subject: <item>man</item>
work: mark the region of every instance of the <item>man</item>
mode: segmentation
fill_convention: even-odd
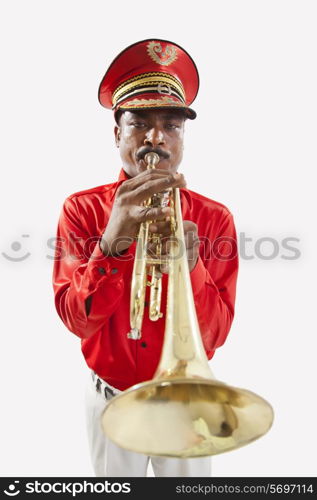
[[[152,378],[159,361],[164,336],[165,316],[153,323],[148,318],[148,289],[146,294],[145,311],[141,340],[131,339],[129,318],[131,279],[137,236],[141,221],[151,221],[150,231],[162,234],[167,240],[170,233],[170,207],[144,207],[143,202],[153,195],[172,187],[180,187],[183,222],[192,289],[203,343],[209,360],[226,339],[233,319],[238,262],[235,228],[232,215],[226,206],[186,189],[185,177],[177,172],[182,159],[185,120],[196,118],[196,113],[189,107],[197,94],[199,81],[196,66],[186,51],[174,43],[158,39],[139,41],[121,52],[108,69],[99,87],[99,100],[103,106],[113,109],[115,114],[115,141],[120,153],[122,165],[118,181],[76,193],[66,198],[58,225],[56,257],[54,265],[54,289],[57,312],[69,330],[81,338],[82,351],[92,374],[87,394],[87,417],[89,444],[94,471],[97,476],[146,476],[149,457],[122,449],[105,437],[101,430],[100,419],[108,399],[135,384]],[[210,458],[179,459],[173,458],[150,457],[155,476],[210,476]],[[161,157],[157,169],[146,170],[145,153],[155,151]],[[163,274],[162,305],[166,302],[167,273]],[[162,251],[168,252],[167,242]]]

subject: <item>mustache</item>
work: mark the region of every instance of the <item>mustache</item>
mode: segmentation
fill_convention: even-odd
[[[138,151],[136,155],[137,160],[145,159],[144,158],[147,153],[153,152],[159,155],[161,159],[162,158],[167,159],[171,156],[170,155],[167,151],[165,151],[160,148],[153,148],[149,146],[142,146]]]

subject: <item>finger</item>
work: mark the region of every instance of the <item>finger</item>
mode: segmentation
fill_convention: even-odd
[[[184,233],[191,231],[194,232],[198,233],[198,228],[197,224],[192,221],[186,220],[184,220],[183,223]]]
[[[199,238],[196,232],[188,231],[190,232],[185,233],[184,238],[185,236],[185,246],[187,249],[193,247],[198,246],[199,248],[200,242]]]
[[[190,221],[183,221],[184,233],[186,248],[192,247],[193,246],[199,244],[198,229],[197,225],[194,222]]]
[[[199,252],[197,249],[193,248],[186,250],[187,255],[187,259],[190,271],[191,270],[192,270],[197,262],[197,260],[199,257]]]
[[[150,224],[149,227],[149,231],[153,233],[157,233],[163,236],[167,236],[170,235],[172,231],[171,226],[170,218],[168,217],[166,218],[169,220],[160,221],[156,221]]]
[[[170,215],[171,211],[170,207],[152,207],[134,206],[132,212],[132,216],[134,220],[138,223],[154,220],[161,220],[165,218]]]
[[[161,169],[153,169],[147,170],[142,172],[136,176],[130,179],[126,180],[119,186],[118,191],[122,194],[126,192],[130,192],[134,190],[143,184],[148,181],[166,177],[169,175],[169,172]]]
[[[182,252],[182,247],[179,243],[176,238],[167,236],[162,238],[161,241],[162,246],[161,251],[162,255],[170,255],[172,248],[173,247],[176,252]]]
[[[172,175],[169,171],[160,169],[153,169],[147,170],[142,172],[136,176],[132,178],[125,181],[119,186],[118,191],[122,194],[126,192],[131,192],[141,186],[146,182],[148,182],[152,180],[163,179]]]
[[[131,194],[133,198],[134,203],[139,204],[150,197],[156,193],[159,193],[166,190],[170,188],[181,188],[187,186],[183,175],[181,174],[169,174],[169,175],[154,179],[149,180],[145,182],[141,185],[136,188]]]

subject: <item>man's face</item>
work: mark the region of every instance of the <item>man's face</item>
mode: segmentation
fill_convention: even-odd
[[[116,144],[120,151],[120,154],[125,172],[132,178],[147,168],[144,157],[147,152],[153,151],[159,154],[160,158],[157,168],[163,169],[172,172],[176,172],[183,155],[183,144],[185,116],[181,111],[175,110],[161,109],[159,110],[125,111],[120,118],[119,126],[115,126],[115,132]]]

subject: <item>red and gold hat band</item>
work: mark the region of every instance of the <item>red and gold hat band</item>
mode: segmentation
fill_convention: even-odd
[[[112,101],[113,109],[120,105],[120,104],[127,99],[133,98],[139,95],[152,94],[158,94],[161,96],[168,96],[173,97],[181,101],[186,106],[186,98],[183,86],[178,79],[176,79],[173,75],[162,72],[152,72],[150,73],[144,73],[127,80],[117,87],[112,96]]]

